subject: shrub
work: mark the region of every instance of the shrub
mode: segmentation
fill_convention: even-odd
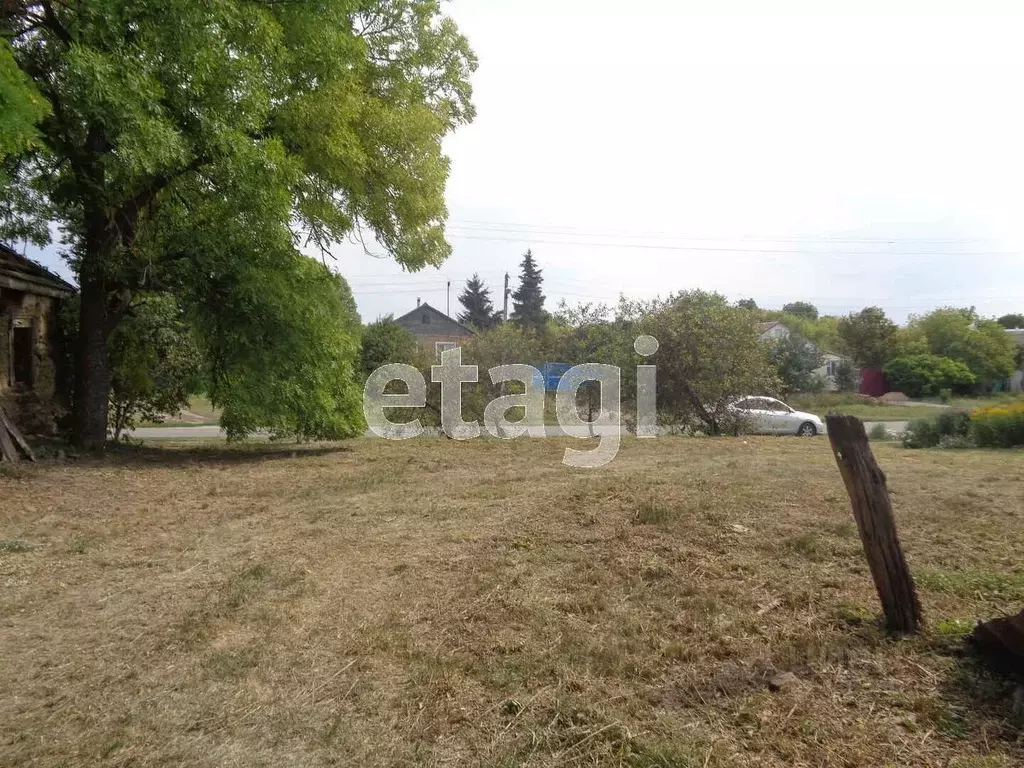
[[[938,431],[933,421],[928,419],[919,419],[910,422],[902,437],[902,444],[908,448],[925,448],[934,447],[938,445],[940,438]]]
[[[979,447],[1003,447],[1024,446],[1024,402],[1018,402],[975,409],[971,414],[972,436]]]
[[[948,410],[931,419],[921,419],[910,422],[902,440],[904,446],[910,448],[949,447],[968,447],[970,443],[972,421],[970,414],[964,411]]]
[[[949,387],[940,389],[938,395],[941,403],[947,403],[951,400],[952,396],[952,391]]]
[[[966,437],[970,434],[971,426],[971,417],[969,412],[961,410],[944,410],[935,419],[936,428],[940,436],[951,436]]]
[[[917,354],[892,359],[886,364],[884,371],[894,389],[901,391],[910,397],[919,397],[938,394],[941,389],[966,389],[975,383],[975,377],[964,363],[952,359],[929,354]]]
[[[885,425],[881,423],[876,423],[871,429],[868,434],[869,439],[872,441],[885,441],[890,439],[890,434]]]

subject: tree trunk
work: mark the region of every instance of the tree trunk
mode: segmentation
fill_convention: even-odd
[[[109,356],[108,341],[109,331],[108,300],[105,282],[100,275],[96,265],[86,263],[98,259],[96,253],[84,256],[80,277],[80,296],[79,329],[76,353],[76,369],[73,408],[73,443],[80,448],[95,449],[102,447],[106,440],[108,427],[108,406],[112,375]]]

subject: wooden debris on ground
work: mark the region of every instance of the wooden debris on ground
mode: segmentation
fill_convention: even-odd
[[[971,636],[983,657],[997,670],[1024,682],[1024,609],[1018,615],[998,618],[978,624]]]
[[[4,411],[0,407],[0,460],[16,463],[23,457],[31,461],[35,461],[35,457],[30,447],[24,437]]]

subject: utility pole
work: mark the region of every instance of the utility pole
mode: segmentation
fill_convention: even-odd
[[[504,276],[504,293],[503,318],[504,322],[508,322],[509,316],[508,301],[510,293],[509,286],[509,275],[507,271]]]
[[[450,295],[451,281],[447,281],[447,309],[446,313],[450,318]]]

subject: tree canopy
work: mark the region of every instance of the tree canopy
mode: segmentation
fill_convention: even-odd
[[[722,295],[700,291],[691,291],[671,295],[666,299],[620,307],[621,319],[635,321],[636,334],[646,333],[658,340],[660,347],[648,361],[658,366],[657,393],[659,413],[676,423],[695,423],[711,434],[720,434],[729,424],[728,404],[740,395],[767,394],[779,391],[779,380],[768,359],[768,350],[759,340],[757,331],[748,310],[730,306]]]
[[[931,354],[961,362],[968,368],[983,389],[1009,377],[1015,366],[1016,345],[998,322],[980,317],[974,308],[955,308],[947,307],[937,309],[924,315],[912,317],[909,324],[909,332],[920,334]]]
[[[364,380],[380,367],[389,363],[400,363],[412,365],[423,365],[423,355],[415,335],[388,315],[368,325],[363,329],[360,359],[361,380]]]
[[[813,304],[803,301],[798,301],[785,304],[782,309],[783,312],[789,314],[809,320],[816,320],[818,317],[818,310]]]
[[[997,319],[996,322],[1006,329],[1019,329],[1024,328],[1024,313],[1011,313],[1002,316]]]
[[[880,307],[867,307],[856,313],[852,313],[838,320],[837,331],[843,353],[851,357],[856,365],[864,367],[881,367],[891,355],[893,343],[897,328]]]
[[[26,0],[7,13],[12,35],[0,44],[0,152],[8,181],[0,192],[0,237],[46,236],[50,221],[61,227],[82,294],[73,403],[77,442],[93,445],[105,439],[110,381],[109,339],[138,292],[155,290],[175,295],[210,351],[216,392],[236,433],[264,426],[335,434],[348,419],[334,400],[355,363],[358,333],[346,288],[326,269],[297,253],[300,244],[328,251],[340,238],[364,232],[408,270],[441,263],[451,252],[442,232],[446,213],[443,194],[450,164],[441,151],[442,136],[473,118],[469,77],[477,63],[465,40],[434,0],[321,0],[315,3],[254,2],[250,0],[97,0],[75,4]],[[297,393],[309,379],[322,383],[307,397]]]

